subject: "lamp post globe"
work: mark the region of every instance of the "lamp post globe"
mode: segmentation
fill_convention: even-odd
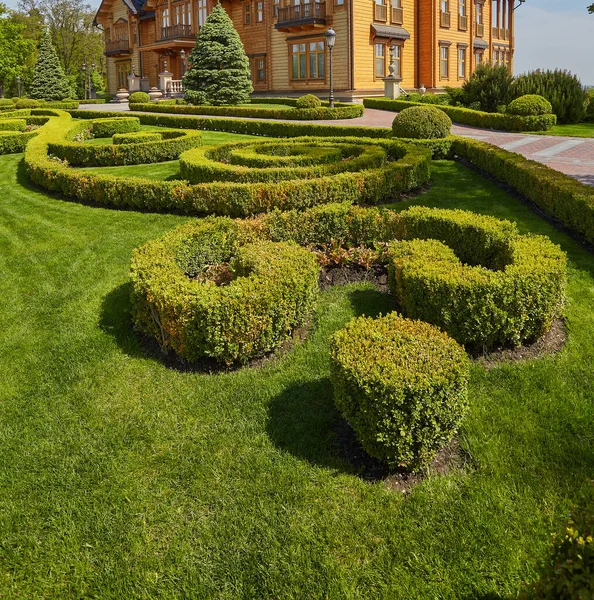
[[[332,51],[335,44],[336,38],[336,32],[330,27],[325,34],[326,43],[329,50],[329,107],[334,109],[333,79],[333,66]]]

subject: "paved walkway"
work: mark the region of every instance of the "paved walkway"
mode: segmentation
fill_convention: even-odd
[[[480,140],[499,146],[507,150],[519,153],[530,159],[544,163],[550,167],[574,177],[586,184],[594,186],[594,138],[577,138],[554,136],[511,133],[481,129],[458,125],[454,125],[452,129],[453,134]],[[329,125],[359,126],[374,127],[390,127],[395,115],[393,112],[374,109],[366,109],[364,116],[354,119],[348,119],[332,121],[306,121],[310,123],[317,123]],[[85,105],[81,104],[80,109],[98,110],[109,112],[120,112],[128,110],[128,104]],[[228,117],[211,117],[215,118],[230,118]]]

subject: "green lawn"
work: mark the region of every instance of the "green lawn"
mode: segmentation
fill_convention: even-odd
[[[502,366],[490,372],[474,365],[470,393],[471,410],[459,437],[467,460],[464,468],[425,480],[405,498],[378,482],[363,481],[337,450],[334,431],[338,420],[329,385],[328,336],[356,314],[378,314],[392,309],[388,297],[363,284],[334,288],[322,294],[309,338],[281,358],[260,368],[212,375],[173,370],[144,352],[130,324],[128,272],[131,249],[187,220],[181,217],[94,208],[60,200],[29,187],[18,155],[0,157],[0,374],[0,598],[322,599],[376,598],[395,599],[503,598],[518,591],[521,580],[535,577],[538,562],[547,556],[551,532],[562,526],[569,508],[594,475],[594,318],[594,256],[498,188],[457,163],[436,162],[432,188],[416,199],[394,205],[399,209],[414,204],[467,209],[517,220],[522,231],[549,234],[570,256],[568,322],[570,340],[562,354],[531,363]]]
[[[580,123],[578,124],[571,124],[555,125],[551,130],[544,132],[538,132],[539,134],[544,135],[579,137],[585,137],[587,138],[594,137],[594,123]]]

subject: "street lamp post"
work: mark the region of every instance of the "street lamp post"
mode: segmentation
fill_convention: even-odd
[[[83,82],[84,98],[86,101],[87,97],[87,79],[86,72],[87,66],[85,60],[82,65],[81,70],[82,68],[83,78]]]
[[[334,109],[333,79],[333,68],[332,51],[335,44],[336,38],[336,32],[331,28],[329,28],[325,35],[327,45],[329,49],[329,85],[330,89],[329,96],[329,107]]]
[[[184,75],[186,70],[186,54],[185,50],[182,49],[180,53],[181,61],[181,73],[182,79]]]
[[[96,64],[92,63],[88,78],[88,91],[89,99],[91,99],[95,97],[94,95],[92,77],[94,70],[95,72]]]
[[[17,75],[16,80],[17,84],[18,96],[20,99],[21,95],[21,77]]]

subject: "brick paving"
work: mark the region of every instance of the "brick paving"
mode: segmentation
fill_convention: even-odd
[[[550,167],[573,177],[588,185],[594,186],[594,138],[577,138],[541,135],[519,134],[481,129],[458,125],[454,125],[452,129],[453,134],[472,138],[487,142],[521,154],[528,158],[546,164]],[[307,121],[313,123],[331,125],[377,127],[390,127],[396,113],[374,109],[366,109],[364,116],[354,119],[349,119],[330,121]],[[128,104],[108,104],[104,105],[81,105],[81,109],[99,110],[109,112],[119,112],[128,110]]]

